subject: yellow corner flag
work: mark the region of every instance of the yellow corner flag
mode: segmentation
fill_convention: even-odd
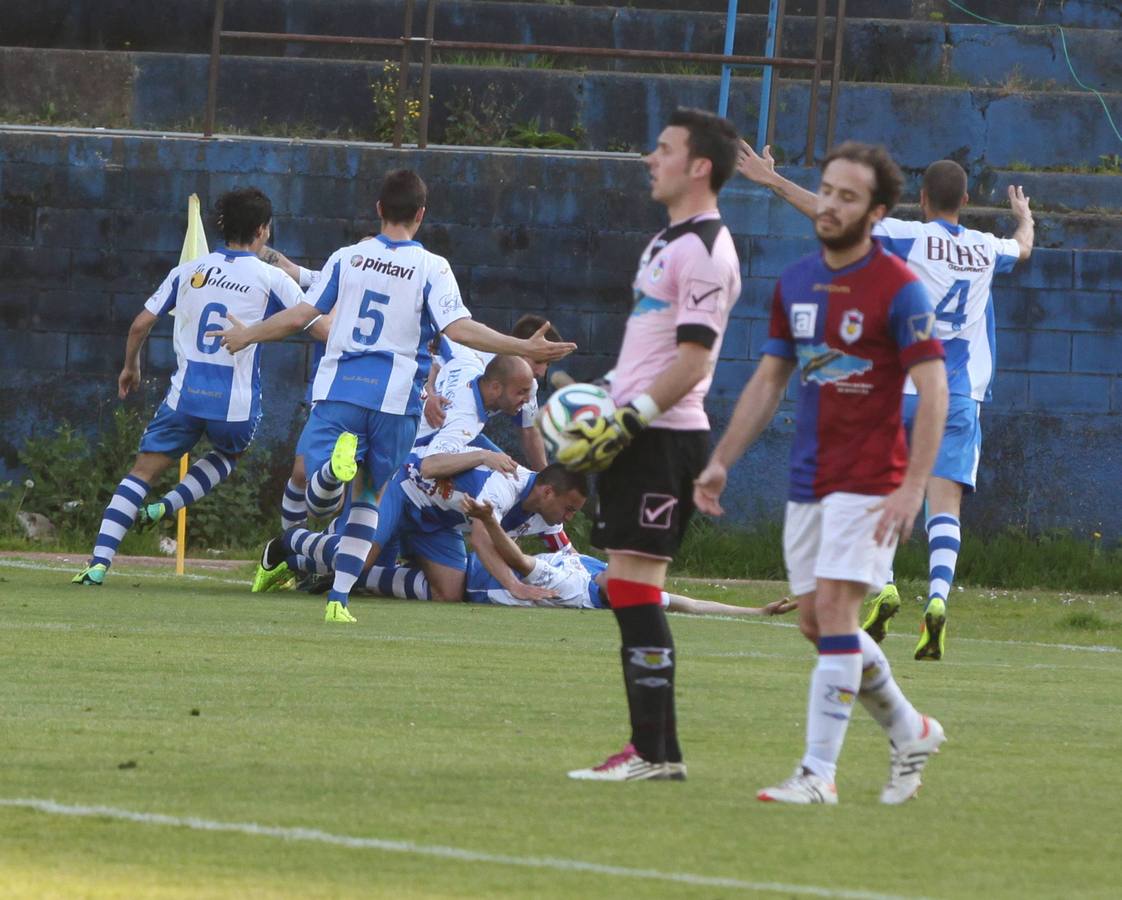
[[[200,202],[197,194],[191,194],[188,201],[187,228],[180,256],[180,265],[206,256],[209,252],[201,217]],[[185,574],[186,525],[186,508],[181,508],[177,514],[176,575]],[[180,481],[185,478],[188,470],[189,462],[188,454],[184,453],[180,460]]]

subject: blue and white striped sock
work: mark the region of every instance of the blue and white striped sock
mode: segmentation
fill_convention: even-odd
[[[159,502],[164,503],[165,515],[171,514],[203,498],[230,475],[236,466],[236,459],[217,450],[213,450],[193,463],[182,481],[169,491]]]
[[[374,541],[378,523],[378,510],[374,504],[364,501],[353,502],[341,536],[334,561],[335,575],[333,586],[328,595],[329,601],[340,601],[345,607],[350,591],[366,564],[366,560]]]
[[[337,535],[332,535],[303,528],[294,528],[285,533],[282,543],[287,554],[305,558],[311,561],[318,567],[318,571],[329,571],[333,566],[341,538]]]
[[[365,575],[362,586],[385,597],[395,597],[403,599],[413,599],[430,600],[431,596],[426,576],[421,568],[400,566],[372,566]]]
[[[305,491],[291,477],[286,483],[282,499],[281,510],[282,530],[302,525],[306,522],[308,515],[308,509],[305,497]]]
[[[121,541],[128,530],[135,522],[140,508],[150,488],[148,483],[134,475],[126,475],[119,484],[104,513],[90,563],[90,565],[102,564],[110,566]]]
[[[929,551],[929,601],[935,597],[940,597],[945,601],[949,598],[961,545],[961,530],[959,518],[948,514],[938,514],[929,518],[926,523]]]
[[[314,473],[308,483],[306,497],[308,511],[312,515],[319,517],[330,515],[336,508],[343,493],[345,485],[334,477],[331,467],[331,461],[329,458],[318,471]]]

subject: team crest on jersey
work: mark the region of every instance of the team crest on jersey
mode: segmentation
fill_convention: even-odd
[[[863,325],[864,315],[860,310],[852,309],[844,312],[841,320],[840,331],[840,336],[847,344],[851,344],[857,341],[861,336],[863,332]]]
[[[790,319],[793,338],[798,339],[813,338],[815,334],[818,309],[818,305],[813,303],[792,303],[790,311]]]
[[[649,278],[652,283],[656,283],[661,280],[665,273],[666,266],[666,262],[664,258],[660,258],[655,264],[650,273]]]

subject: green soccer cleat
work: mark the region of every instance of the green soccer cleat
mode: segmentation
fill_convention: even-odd
[[[945,601],[939,597],[934,597],[929,602],[925,611],[924,622],[919,641],[915,649],[914,659],[919,660],[939,661],[944,656],[947,630]]]
[[[340,601],[329,601],[326,608],[325,615],[325,622],[332,623],[354,623],[358,621]]]
[[[81,585],[89,585],[98,586],[102,585],[107,571],[107,566],[101,563],[88,566],[71,579],[71,583]]]
[[[331,456],[331,469],[336,479],[344,483],[352,481],[357,473],[356,455],[357,451],[357,436],[349,432],[344,432],[338,437]]]
[[[259,593],[279,590],[294,579],[297,575],[288,566],[283,557],[283,547],[279,539],[275,538],[267,542],[256,570],[251,588],[251,593]]]
[[[150,529],[167,514],[165,504],[161,501],[141,506],[138,512],[136,523],[138,530],[143,531]]]
[[[889,620],[899,612],[901,603],[897,588],[894,584],[888,583],[874,599],[868,615],[861,627],[879,645],[887,635]]]

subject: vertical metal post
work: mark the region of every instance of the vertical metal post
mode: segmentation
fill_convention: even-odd
[[[775,130],[775,121],[778,107],[777,96],[780,75],[777,71],[770,80],[769,90],[768,113],[766,143],[773,143]],[[786,0],[779,0],[775,30],[775,40],[774,49],[775,55],[782,55],[782,33],[785,15]]]
[[[840,76],[844,37],[846,9],[846,0],[838,0],[835,29],[836,27],[828,116],[826,145],[828,149],[834,145],[838,94],[840,85]]]
[[[431,72],[432,56],[432,42],[434,34],[434,23],[437,0],[427,0],[425,31],[425,42],[423,50],[422,78],[421,83],[421,99],[418,145],[421,149],[427,147],[430,109]]]
[[[397,96],[397,106],[393,140],[393,145],[396,149],[401,147],[404,139],[404,129],[406,110],[406,96],[408,88],[408,76],[410,60],[413,15],[415,0],[406,0],[404,15],[401,58]]]
[[[203,137],[213,137],[216,110],[220,49],[220,35],[222,28],[224,12],[224,0],[216,0],[212,30],[208,80],[208,88],[206,106],[204,113]]]
[[[760,107],[757,130],[756,146],[760,152],[767,142],[767,124],[769,120],[769,108],[772,94],[771,89],[773,71],[771,65],[765,65],[764,70],[760,96]],[[775,57],[776,27],[779,0],[769,0],[768,26],[764,56],[771,58]]]
[[[736,21],[738,6],[738,0],[729,0],[727,13],[724,48],[724,56],[732,55],[735,43]],[[727,116],[732,67],[729,63],[722,64],[720,88],[718,107],[718,115],[723,117]]]
[[[826,0],[818,0],[816,16],[815,47],[815,66],[812,76],[808,107],[807,140],[803,166],[810,167],[814,165],[815,157],[816,132],[818,109],[818,97],[821,79],[821,64],[823,60],[825,15]]]

